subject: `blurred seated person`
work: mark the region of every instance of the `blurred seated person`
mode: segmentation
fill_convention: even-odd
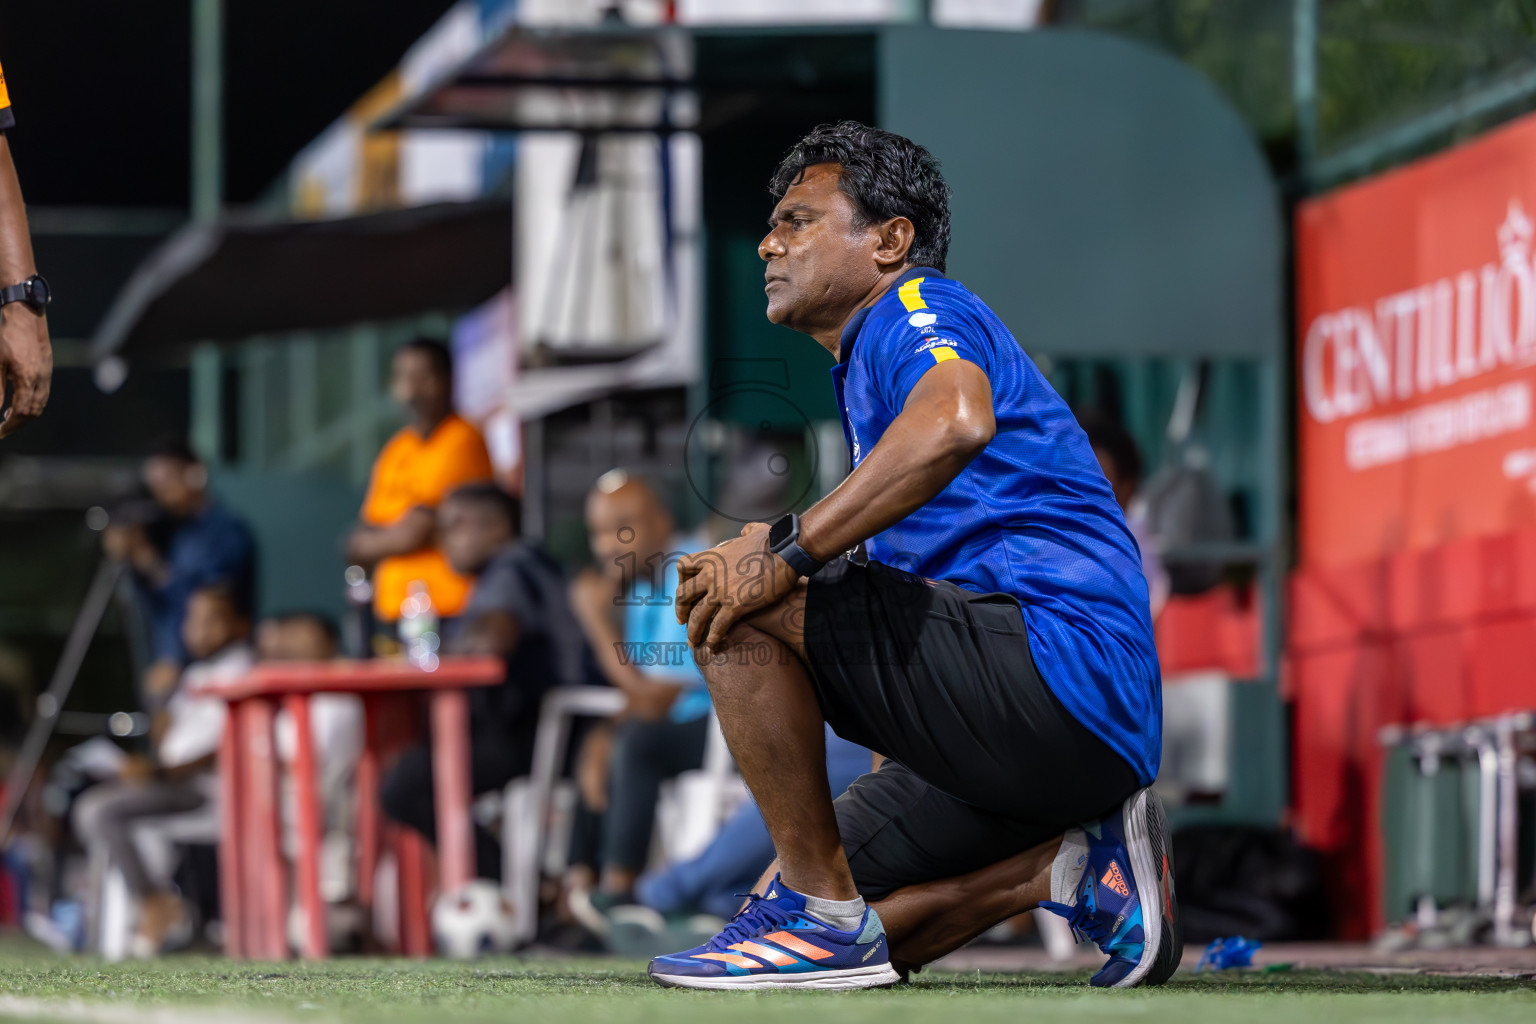
[[[326,661],[337,657],[339,644],[339,631],[335,620],[320,612],[297,611],[277,614],[261,621],[257,627],[256,644],[258,658],[263,661]]]
[[[362,698],[351,694],[317,693],[310,700],[311,729],[319,770],[320,787],[330,833],[347,827],[353,769],[362,751],[365,725]],[[335,621],[321,612],[296,611],[277,614],[261,621],[256,628],[256,651],[259,662],[292,661],[315,662],[333,660],[338,654],[339,632]],[[276,726],[276,741],[279,758],[287,765],[296,757],[296,741],[292,720],[281,711]]]
[[[149,625],[152,663],[143,683],[150,700],[161,699],[173,688],[189,655],[183,641],[183,625],[191,595],[200,588],[221,585],[231,588],[242,608],[252,608],[255,585],[255,543],[247,525],[208,494],[208,469],[183,439],[167,437],[155,445],[143,465],[142,479],[163,519],[153,523],[116,522],[106,526],[102,542],[108,557],[129,564],[136,594]]]
[[[452,569],[438,543],[435,511],[446,494],[464,483],[491,480],[494,471],[480,431],[453,412],[453,362],[448,348],[440,341],[418,337],[399,346],[392,357],[391,397],[408,412],[411,421],[388,442],[376,460],[358,526],[347,541],[346,558],[372,572],[375,613],[381,624],[394,624],[400,619],[402,605],[416,584],[424,587],[438,616],[454,617],[464,608],[471,580]]]
[[[639,878],[634,891],[640,903],[668,917],[702,912],[729,920],[741,908],[743,893],[751,890],[775,856],[774,844],[755,801],[748,797],[724,824],[706,848],[690,860],[675,862]],[[836,736],[828,725],[825,731],[829,788],[834,798],[843,793],[854,780],[872,770],[870,750]]]
[[[73,818],[76,834],[87,850],[105,845],[137,905],[137,923],[133,946],[136,955],[152,955],[190,930],[189,915],[179,896],[164,882],[150,877],[133,837],[133,829],[140,820],[192,812],[217,799],[217,782],[213,772],[226,716],[226,703],[203,692],[211,685],[243,677],[253,665],[249,617],[240,595],[231,586],[221,584],[199,587],[190,594],[182,634],[184,649],[191,660],[173,691],[155,713],[151,731],[153,756],[129,758],[122,764],[117,781],[103,783],[86,791],[74,804]]]
[[[446,647],[449,653],[495,655],[508,665],[504,683],[470,689],[470,751],[472,791],[476,794],[496,790],[529,772],[542,698],[549,687],[598,683],[590,654],[569,606],[565,581],[558,565],[536,546],[518,539],[519,501],[491,483],[473,483],[449,492],[438,509],[442,549],[454,570],[473,582],[469,598],[456,622],[449,624]],[[381,806],[388,817],[435,840],[434,786],[429,746],[423,744],[407,749],[389,770],[381,787]],[[475,839],[478,876],[498,880],[501,875],[500,844],[493,835],[477,825]]]
[[[1078,410],[1078,419],[1121,508],[1141,554],[1143,571],[1147,580],[1152,618],[1156,620],[1171,592],[1169,575],[1159,556],[1156,538],[1152,535],[1144,503],[1136,501],[1143,474],[1143,460],[1134,438],[1122,424],[1095,410]]]
[[[601,477],[587,498],[586,515],[590,543],[597,567],[580,575],[572,587],[572,604],[606,680],[626,693],[627,706],[608,732],[594,732],[583,752],[579,772],[583,802],[590,811],[602,813],[598,889],[588,900],[580,881],[573,887],[571,907],[583,924],[600,933],[606,928],[600,917],[613,907],[635,903],[634,885],[650,854],[657,801],[662,781],[702,766],[708,732],[709,693],[687,642],[686,627],[677,623],[671,599],[677,585],[677,558],[700,548],[677,534],[671,513],[651,486],[623,470],[613,470]],[[597,758],[606,763],[606,779],[593,765]]]

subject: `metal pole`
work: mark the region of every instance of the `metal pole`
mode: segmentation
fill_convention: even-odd
[[[191,354],[190,365],[191,444],[196,453],[209,465],[218,465],[222,460],[224,452],[223,425],[223,397],[224,363],[223,354],[215,344],[203,343],[195,347]]]
[[[223,174],[222,125],[223,0],[192,0],[192,41],[191,206],[194,219],[205,224],[217,218],[222,204]]]
[[[1477,895],[1477,906],[1480,912],[1491,913],[1495,905],[1497,876],[1500,863],[1499,831],[1500,797],[1500,742],[1496,735],[1480,727],[1471,727],[1464,733],[1476,758],[1478,770]]]
[[[84,657],[104,617],[123,570],[123,564],[112,560],[102,560],[73,624],[47,689],[37,702],[37,713],[6,783],[4,808],[0,810],[0,848],[4,845],[24,796],[76,678]]]
[[[1522,723],[1517,715],[1503,715],[1495,723],[1497,791],[1496,827],[1497,847],[1493,905],[1494,943],[1500,946],[1513,946],[1519,944],[1515,923],[1518,898],[1519,825],[1518,820],[1518,729]]]
[[[1318,34],[1318,0],[1295,0],[1293,27],[1293,103],[1295,108],[1297,159],[1300,175],[1304,181],[1309,178],[1312,164],[1317,152],[1317,56]]]
[[[223,200],[222,102],[223,50],[223,0],[191,0],[192,81],[190,199],[192,218],[200,225],[217,221]],[[191,440],[197,453],[211,465],[219,463],[223,454],[222,408],[223,357],[215,346],[201,343],[192,354],[191,404],[192,408]]]
[[[523,436],[524,480],[522,537],[532,541],[543,541],[547,528],[548,478],[545,418],[531,419],[524,424]]]

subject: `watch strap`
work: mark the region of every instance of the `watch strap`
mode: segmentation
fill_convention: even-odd
[[[15,302],[24,302],[39,313],[45,312],[50,297],[46,282],[40,275],[34,273],[24,281],[0,288],[0,307]],[[40,296],[38,287],[38,283],[42,284]]]
[[[801,576],[812,576],[826,564],[813,558],[799,545],[800,523],[797,515],[790,513],[773,526],[771,534],[779,532],[779,526],[787,526],[787,534],[776,543],[770,546],[770,550],[788,564]]]
[[[811,557],[796,541],[792,541],[787,545],[775,553],[795,570],[798,575],[807,577],[816,575],[826,564]]]

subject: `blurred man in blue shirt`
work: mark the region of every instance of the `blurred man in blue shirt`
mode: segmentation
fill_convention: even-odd
[[[626,693],[628,707],[614,724],[607,773],[606,802],[590,783],[583,791],[590,804],[606,804],[602,826],[600,887],[592,902],[601,911],[634,901],[633,886],[649,855],[661,782],[703,764],[711,699],[687,641],[686,629],[677,623],[671,600],[677,585],[677,560],[700,546],[676,534],[673,516],[652,487],[638,477],[617,469],[601,477],[587,499],[586,515],[591,547],[599,571],[583,575],[572,589],[573,605],[607,679]],[[583,914],[583,923],[601,932],[604,922]]]
[[[209,496],[207,467],[183,440],[173,437],[156,444],[143,465],[143,482],[166,519],[152,527],[144,524],[115,524],[107,526],[102,543],[109,557],[128,563],[150,629],[152,663],[145,679],[145,690],[152,696],[164,696],[172,689],[188,656],[182,639],[182,625],[192,593],[207,586],[229,587],[244,608],[254,607],[256,576],[254,539],[245,523]]]

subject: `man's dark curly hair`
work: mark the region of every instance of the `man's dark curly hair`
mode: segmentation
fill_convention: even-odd
[[[453,356],[448,344],[440,339],[418,335],[401,343],[395,349],[395,355],[407,351],[416,351],[424,354],[432,364],[434,368],[443,379],[451,382],[453,378]]]
[[[951,192],[941,173],[939,163],[927,149],[902,136],[852,121],[817,127],[790,150],[777,169],[768,187],[776,203],[801,178],[808,167],[826,162],[841,165],[840,189],[851,198],[859,212],[860,227],[902,216],[914,223],[914,240],[907,257],[910,264],[945,272],[950,233],[949,199]]]

